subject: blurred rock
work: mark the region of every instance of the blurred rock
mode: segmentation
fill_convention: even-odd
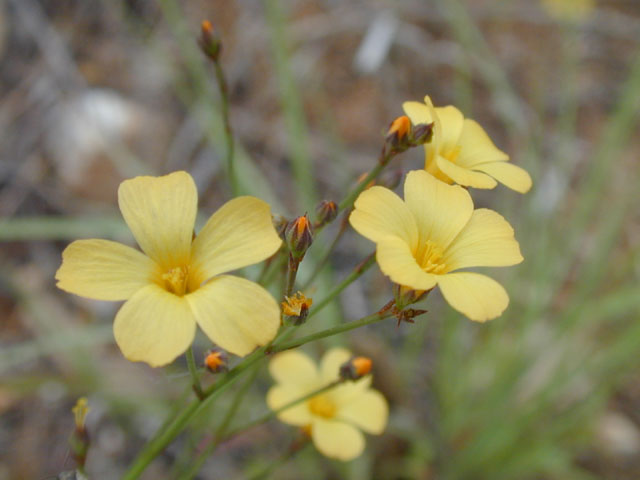
[[[626,416],[616,412],[608,411],[603,414],[599,420],[597,426],[597,439],[600,449],[610,455],[616,457],[632,457],[640,454],[640,429]]]

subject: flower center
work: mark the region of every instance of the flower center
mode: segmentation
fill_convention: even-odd
[[[322,417],[327,418],[331,418],[335,416],[336,410],[336,406],[327,396],[323,395],[319,395],[312,398],[308,401],[308,407],[312,414]]]
[[[433,241],[429,240],[424,243],[422,248],[417,253],[416,260],[423,271],[427,273],[440,274],[445,272],[447,267],[442,261],[443,253],[442,249],[436,245]]]
[[[188,266],[180,266],[173,268],[161,275],[164,286],[166,290],[179,296],[183,296],[188,290],[189,270]]]

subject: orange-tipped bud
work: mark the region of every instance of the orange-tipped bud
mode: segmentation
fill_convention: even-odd
[[[226,353],[222,350],[216,348],[206,352],[204,362],[205,367],[212,373],[218,373],[223,371],[227,371],[228,367],[228,357]]]
[[[214,62],[218,60],[222,46],[221,41],[214,29],[212,24],[208,19],[201,22],[201,35],[199,41],[200,46],[204,54]]]
[[[408,135],[411,130],[411,122],[409,118],[403,115],[404,116],[397,117],[391,124],[389,129],[387,133],[387,138],[395,137],[397,142],[403,139]]]
[[[316,228],[321,227],[333,221],[337,217],[338,213],[338,208],[337,204],[333,201],[322,200],[316,207],[316,211],[317,219]]]
[[[284,315],[289,317],[293,317],[292,321],[293,325],[300,325],[305,322],[310,308],[313,302],[312,298],[307,298],[305,295],[298,291],[296,294],[290,297],[285,297],[285,301],[281,303]]]
[[[312,226],[306,213],[305,215],[298,217],[287,225],[285,232],[285,239],[288,247],[293,258],[299,260],[303,258],[306,251],[309,248],[313,241],[313,235]]]
[[[370,373],[372,366],[372,361],[368,357],[358,356],[359,357],[354,357],[340,367],[340,377],[344,380],[357,380]]]

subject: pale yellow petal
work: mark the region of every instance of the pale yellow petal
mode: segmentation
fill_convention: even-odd
[[[437,166],[446,176],[450,178],[456,183],[463,186],[484,189],[494,189],[497,184],[496,180],[485,174],[480,172],[474,171],[465,167],[459,166],[440,156],[439,155],[436,159]]]
[[[336,420],[345,421],[358,427],[367,433],[378,434],[382,433],[387,423],[388,415],[388,407],[385,397],[379,392],[371,389],[362,392],[358,395],[351,399],[348,403],[339,405]]]
[[[307,392],[292,385],[276,385],[268,391],[266,399],[268,407],[274,411],[304,396]],[[305,401],[286,409],[278,414],[278,419],[285,423],[298,426],[310,425],[312,421],[312,416],[308,406],[308,402]]]
[[[433,120],[430,108],[426,104],[414,101],[407,101],[409,102],[404,102],[402,106],[405,113],[410,119],[413,125],[422,124],[420,123],[428,124],[434,121]]]
[[[501,315],[508,305],[509,299],[505,290],[498,282],[484,275],[468,272],[456,272],[438,277],[438,284],[446,301],[455,309],[459,311],[472,320],[482,322],[495,318]]]
[[[348,424],[336,421],[322,419],[315,416],[312,426],[312,439],[315,446],[321,453],[327,457],[345,461],[354,459],[360,455],[364,450],[365,442],[363,434],[356,428]]]
[[[347,403],[370,387],[372,379],[372,375],[367,375],[356,381],[350,381],[339,385],[328,391],[326,395],[332,400],[334,404],[339,406]]]
[[[404,202],[393,192],[386,188],[375,186],[361,193],[355,203],[355,208],[348,220],[356,231],[373,242],[377,242],[386,236],[393,235],[403,239],[411,248],[415,248],[418,238],[418,232],[414,218]]]
[[[334,347],[325,353],[320,363],[320,373],[323,381],[327,384],[335,380],[339,377],[339,371],[341,366],[349,360],[352,356],[351,352],[344,348],[338,347]]]
[[[501,161],[507,161],[509,158],[507,154],[497,148],[485,131],[476,121],[469,119],[465,119],[461,134],[459,140],[460,151],[455,163],[462,167],[470,168],[477,164],[481,163]]]
[[[377,242],[376,254],[376,258],[381,271],[391,279],[395,283],[409,287],[418,290],[428,290],[432,288],[436,285],[436,276],[432,274],[427,273],[420,268],[407,244],[402,240],[397,237],[387,237]]]
[[[260,262],[274,254],[279,248],[282,242],[273,225],[270,207],[267,203],[255,197],[244,196],[235,198],[226,203],[213,214],[194,240],[192,250],[192,263],[195,269],[201,272],[207,278]]]
[[[323,386],[322,380],[315,364],[306,354],[299,350],[290,350],[275,355],[269,363],[269,371],[276,382],[285,385],[295,385],[300,388],[309,384],[316,386],[319,388]]]
[[[460,136],[463,129],[464,117],[462,113],[454,106],[446,106],[444,107],[435,107],[435,110],[440,122],[442,132],[439,147],[441,152],[451,152],[459,143]]]
[[[213,279],[194,292],[185,296],[193,312],[197,322],[211,341],[229,352],[239,356],[245,356],[258,346],[266,345],[274,338],[280,325],[280,311],[276,302],[269,292],[254,282],[238,277],[223,274]]]
[[[131,361],[143,361],[154,367],[165,365],[170,363],[190,346],[194,338],[196,327],[195,319],[184,297],[180,297],[170,293],[156,285],[149,285],[135,293],[122,307],[117,314],[114,323],[114,333],[116,341],[124,356]]]
[[[473,211],[473,203],[468,192],[459,186],[448,185],[422,170],[408,172],[404,187],[405,202],[415,218],[420,236],[420,242],[432,241],[440,248],[444,250],[469,220]]]
[[[529,191],[532,185],[532,181],[530,175],[522,168],[507,162],[493,162],[489,163],[484,163],[473,166],[473,170],[481,171],[490,175],[499,182],[512,189],[520,193],[525,193]]]
[[[514,231],[510,224],[500,215],[494,211],[486,209],[479,209],[474,211],[470,220],[460,233],[454,240],[444,254],[444,263],[452,270],[469,267],[490,266],[506,266],[518,264],[523,260],[518,243],[514,237]]]
[[[139,290],[151,282],[157,267],[153,261],[142,253],[125,245],[107,240],[92,239],[74,241],[64,250],[62,255],[63,261],[55,276],[59,288],[68,292],[85,297],[101,300],[126,300]]]
[[[122,182],[118,191],[118,199],[121,212],[142,250],[165,270],[188,264],[197,207],[197,190],[192,178],[188,173],[181,171],[160,177],[141,176]]]

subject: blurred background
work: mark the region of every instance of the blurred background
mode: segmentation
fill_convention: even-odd
[[[472,323],[448,307],[436,291],[425,303],[430,312],[412,324],[378,324],[307,349],[316,356],[333,341],[374,359],[374,385],[388,397],[392,412],[385,435],[369,438],[365,455],[347,464],[325,459],[310,448],[289,459],[281,457],[296,432],[275,421],[223,444],[205,464],[198,478],[357,479],[640,479],[640,151],[640,2],[633,0],[466,0],[219,0],[159,1],[0,0],[0,479],[49,479],[74,467],[67,441],[74,427],[71,409],[78,397],[88,395],[91,410],[86,421],[92,441],[86,468],[92,479],[118,479],[173,406],[179,404],[189,379],[182,359],[162,370],[125,361],[113,341],[112,320],[119,305],[82,299],[57,290],[53,281],[63,247],[76,238],[108,238],[134,244],[117,210],[117,185],[127,177],[185,169],[194,176],[200,195],[200,213],[204,219],[230,197],[224,170],[225,146],[219,99],[212,70],[195,43],[202,19],[210,19],[223,41],[222,63],[227,76],[241,190],[271,202],[273,212],[291,217],[312,210],[319,199],[341,200],[358,176],[374,167],[388,124],[401,113],[401,102],[431,96],[436,105],[453,104],[480,123],[511,160],[531,172],[535,187],[524,196],[500,186],[491,192],[472,191],[475,204],[498,210],[513,224],[526,261],[519,266],[489,272],[509,290],[511,305],[502,317],[484,325]],[[391,297],[391,287],[375,266],[309,324],[307,332],[375,312]],[[232,394],[226,394],[150,466],[143,478],[180,478],[192,455],[220,421]],[[372,245],[349,230],[308,294],[319,299],[371,251]],[[267,410],[263,395],[272,382],[263,367],[240,408],[240,419],[257,417]],[[336,233],[336,224],[319,235],[301,274],[303,281]],[[423,153],[415,149],[387,168],[388,179],[422,165]],[[201,336],[197,353],[209,346]]]

